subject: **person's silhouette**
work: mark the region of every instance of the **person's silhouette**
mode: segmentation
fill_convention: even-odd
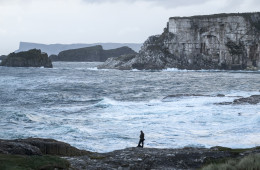
[[[139,132],[141,132],[140,135],[140,139],[137,147],[142,147],[143,149],[144,143],[145,138],[144,140],[144,134],[142,130]],[[142,144],[142,145],[141,146],[141,144]]]

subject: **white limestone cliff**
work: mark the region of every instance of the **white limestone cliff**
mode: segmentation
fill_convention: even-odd
[[[187,17],[171,17],[168,22],[163,34],[149,37],[147,41],[143,45],[139,53],[134,57],[127,57],[131,59],[118,62],[120,60],[118,59],[109,60],[109,63],[114,65],[113,68],[122,69],[162,69],[169,68],[192,69],[223,69],[240,70],[250,68],[255,68],[260,67],[260,12],[255,13],[219,14],[212,15]],[[107,62],[99,68],[105,68],[109,64]],[[115,65],[114,60],[121,64]]]

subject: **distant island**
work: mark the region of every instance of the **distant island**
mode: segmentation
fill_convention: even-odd
[[[74,49],[82,48],[100,45],[106,50],[118,48],[125,46],[126,46],[137,52],[139,51],[142,45],[141,43],[102,43],[84,44],[79,44],[81,43],[75,44],[44,44],[28,42],[20,42],[19,47],[19,49],[14,52],[16,52],[27,51],[31,49],[39,49],[43,52],[47,53],[49,56],[52,55],[57,55],[62,51]]]
[[[190,70],[211,69],[236,70],[242,70],[247,69],[254,70],[258,70],[260,66],[260,12],[253,13],[241,13],[221,14],[186,17],[171,17],[167,25],[162,34],[149,37],[144,43],[138,54],[134,55],[127,55],[108,59],[104,64],[99,66],[100,69],[128,69],[151,70],[158,70],[170,68],[186,69]]]
[[[7,58],[7,56],[5,55],[1,55],[0,58],[0,60],[3,60]]]
[[[66,50],[61,52],[57,55],[51,55],[49,58],[53,61],[67,61],[76,62],[74,61],[81,62],[103,62],[107,60],[109,58],[118,57],[122,55],[133,54],[137,54],[135,51],[128,47],[124,46],[125,47],[115,48],[117,49],[104,50],[102,46],[101,45],[97,45],[97,46],[88,47],[76,49]]]
[[[3,58],[2,63],[1,61],[0,66],[17,67],[39,67],[52,68],[53,66],[51,61],[46,53],[42,53],[41,50],[33,49],[28,51],[16,53],[11,53],[7,56]]]

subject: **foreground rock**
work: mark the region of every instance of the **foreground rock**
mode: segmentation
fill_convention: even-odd
[[[92,170],[103,169],[105,170],[110,169],[124,169],[128,170],[133,169],[158,169],[162,170],[169,169],[198,169],[209,163],[223,161],[232,158],[241,158],[253,153],[260,153],[260,149],[259,147],[248,149],[232,149],[220,147],[214,147],[209,149],[205,148],[190,148],[190,147],[179,149],[166,149],[144,148],[135,147],[131,148],[128,148],[107,153],[95,153],[77,149],[68,144],[51,139],[29,138],[28,139],[6,140],[0,140],[0,163],[3,158],[8,157],[8,161],[15,162],[18,154],[23,156],[18,158],[20,159],[33,159],[32,163],[38,160],[42,163],[41,167],[36,167],[39,169],[52,169],[56,168],[65,169],[88,169]],[[63,156],[63,159],[57,159],[57,157],[47,157],[44,155],[50,155]],[[47,159],[52,162],[51,165],[49,163],[45,164],[41,160]],[[10,155],[15,155],[14,157],[10,157]],[[64,159],[65,159],[69,162],[67,163]],[[29,157],[33,155],[33,158]],[[26,160],[25,161],[25,165],[26,167]],[[63,162],[61,166],[61,161]]]
[[[237,99],[236,99],[232,102],[226,102],[218,103],[216,104],[223,105],[228,105],[235,104],[233,105],[246,104],[256,104],[260,103],[260,95],[252,95],[252,96],[244,98],[244,97]]]
[[[68,50],[60,52],[58,55],[51,55],[50,58],[53,61],[68,61],[87,62],[103,62],[107,60],[108,58],[113,57],[118,57],[122,55],[131,54],[135,54],[137,53],[130,48],[125,46],[126,47],[115,48],[117,49],[104,50],[102,46],[98,45],[98,46],[87,47],[83,48]]]
[[[31,50],[24,52],[15,53],[11,53],[4,59],[2,61],[0,65],[0,66],[17,67],[39,67],[52,68],[53,66],[51,61],[46,53],[41,53],[41,50],[31,49],[33,50]]]
[[[67,158],[71,164],[71,167],[75,169],[95,169],[93,170],[102,169],[123,169],[127,170],[144,169],[154,169],[158,170],[177,169],[196,169],[200,168],[209,163],[213,162],[217,162],[221,160],[226,160],[232,158],[244,157],[249,154],[256,153],[260,152],[259,148],[255,148],[247,150],[233,150],[228,148],[216,147],[208,149],[204,148],[194,148],[172,149],[140,148],[136,147],[134,148],[128,148],[107,153],[96,153],[79,157]]]
[[[146,69],[153,69],[157,70],[169,68],[189,69],[193,70],[206,69],[244,70],[243,69],[255,70],[259,69],[260,63],[260,12],[255,13],[247,13],[221,14],[201,16],[185,17],[171,17],[162,35],[151,36],[143,45],[139,53],[133,57],[125,57],[110,59],[98,68],[131,69],[137,69],[141,70]]]

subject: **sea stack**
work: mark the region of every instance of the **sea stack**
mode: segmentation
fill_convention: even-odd
[[[53,66],[51,61],[46,53],[42,53],[41,50],[33,49],[28,51],[16,53],[11,53],[1,62],[0,66],[17,67],[39,67],[52,68]]]
[[[236,70],[241,70],[250,68],[259,69],[260,65],[260,12],[254,13],[243,13],[221,14],[186,17],[170,17],[163,34],[149,37],[143,45],[139,53],[134,57],[129,57],[127,61],[125,56],[123,62],[119,62],[119,58],[110,59],[98,68],[134,69],[162,69],[173,68],[199,70],[200,69],[213,69]]]

